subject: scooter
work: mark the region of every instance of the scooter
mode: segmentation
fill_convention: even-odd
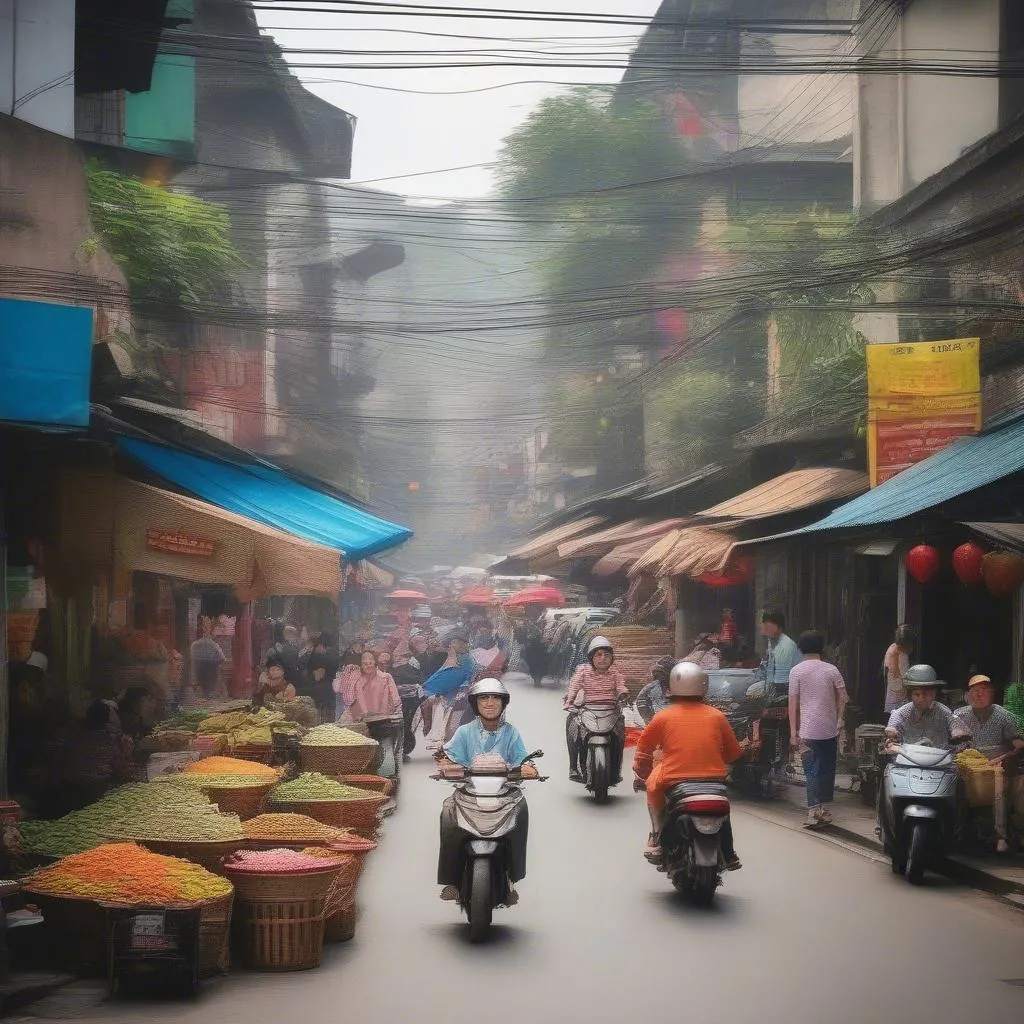
[[[379,715],[366,715],[363,720],[370,737],[378,742],[379,748],[373,767],[374,773],[397,781],[402,758],[404,734],[404,717],[400,714],[395,716]]]
[[[607,803],[609,788],[620,783],[624,744],[624,721],[622,712],[618,704],[586,704],[579,711],[579,723],[583,733],[586,753],[583,768],[586,788],[593,793],[598,804]]]
[[[957,817],[956,795],[958,778],[952,749],[922,744],[902,744],[884,767],[878,817],[884,848],[889,857],[894,874],[905,874],[910,884],[921,885],[925,870],[944,857],[953,840]]]
[[[674,888],[698,906],[710,906],[717,888],[721,883],[725,863],[720,834],[729,816],[730,806],[723,783],[682,782],[666,792],[666,813],[659,840],[663,855],[661,869],[667,873]]]
[[[459,774],[448,773],[431,775],[433,779],[455,783],[454,801],[457,825],[464,835],[462,881],[460,886],[459,905],[467,915],[471,942],[484,942],[489,934],[494,908],[511,906],[512,883],[509,877],[510,850],[509,837],[519,823],[525,809],[525,797],[520,787],[524,780],[520,767],[512,768],[481,770],[465,769]],[[542,756],[544,752],[539,750],[527,756],[523,764]],[[536,781],[547,781],[543,776]]]

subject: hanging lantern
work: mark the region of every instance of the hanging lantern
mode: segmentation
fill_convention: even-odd
[[[936,548],[930,545],[921,544],[914,547],[907,553],[906,560],[907,571],[918,583],[923,584],[932,579],[938,571],[940,566],[940,553]]]
[[[1001,551],[985,554],[982,560],[981,574],[987,588],[994,596],[1003,597],[1012,595],[1024,582],[1024,556],[1014,552]]]
[[[957,547],[952,553],[952,566],[955,573],[962,583],[968,586],[979,585],[982,581],[982,562],[985,556],[985,550],[974,542],[967,542]]]
[[[718,573],[706,573],[696,577],[696,581],[710,587],[719,588],[737,586],[748,583],[753,579],[754,571],[754,562],[751,555],[739,555],[735,559],[731,559],[725,569]]]

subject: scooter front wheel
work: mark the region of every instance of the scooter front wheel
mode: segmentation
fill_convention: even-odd
[[[919,821],[912,826],[908,848],[908,854],[906,872],[908,881],[915,886],[923,883],[926,862],[929,854],[930,844],[929,828]]]
[[[470,877],[470,892],[467,904],[471,942],[478,943],[485,941],[488,936],[492,918],[492,867],[489,859],[482,857],[473,862]]]
[[[598,746],[592,749],[590,753],[591,763],[591,782],[596,802],[601,805],[608,802],[609,779],[609,772],[606,748]]]

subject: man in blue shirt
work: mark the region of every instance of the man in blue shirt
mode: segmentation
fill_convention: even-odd
[[[766,640],[766,652],[761,664],[765,674],[766,693],[777,692],[788,692],[789,676],[791,669],[802,660],[798,645],[785,632],[785,617],[781,611],[768,611],[763,614],[761,631]]]
[[[511,696],[503,683],[495,679],[482,679],[470,688],[468,698],[476,716],[474,720],[460,727],[443,750],[439,765],[442,774],[456,778],[473,765],[475,758],[499,759],[510,767],[521,767],[523,778],[537,778],[537,772],[532,764],[524,764],[528,751],[517,729],[504,720],[504,713]],[[454,796],[444,802],[441,813],[438,883],[443,886],[440,899],[458,901],[462,870],[462,853],[464,837],[457,823]],[[520,810],[517,825],[508,837],[510,852],[509,878],[514,883],[524,877],[528,823],[528,815],[525,802]]]

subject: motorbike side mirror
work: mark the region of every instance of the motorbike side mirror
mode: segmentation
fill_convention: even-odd
[[[544,756],[544,751],[539,749],[534,752],[527,755],[523,763],[539,758]]]

